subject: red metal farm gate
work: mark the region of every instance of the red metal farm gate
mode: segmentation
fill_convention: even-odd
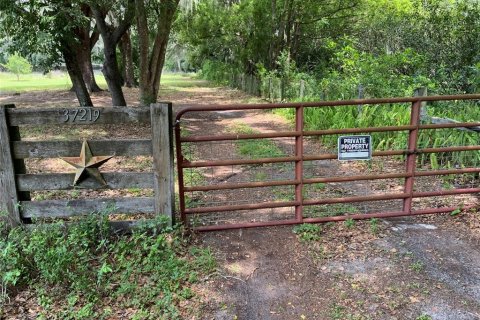
[[[460,117],[456,120],[425,116],[429,113],[456,110],[466,105],[472,110],[478,110],[480,95],[461,95],[457,96],[439,96],[275,104],[251,104],[192,106],[177,112],[175,129],[179,188],[179,206],[182,220],[199,231],[252,227],[390,217],[450,212],[461,209],[465,210],[476,206],[480,189],[478,177],[480,170],[480,121]],[[371,162],[337,161],[338,154],[333,142],[341,135],[351,135],[370,134],[377,147],[373,150]],[[258,130],[249,128],[244,122],[259,115],[268,120],[275,112],[289,110],[295,125],[290,129],[284,125],[277,130]],[[396,116],[380,126],[363,126],[360,121],[345,127],[341,116],[354,113],[360,119],[360,112],[370,112],[372,117],[380,117],[381,112],[397,110]],[[274,149],[288,148],[291,152],[273,152],[272,156],[246,156],[238,152],[238,143],[252,142],[251,149],[260,148],[259,141]],[[312,128],[311,113],[315,109],[335,115],[336,122]],[[244,130],[216,130],[229,118],[236,118]],[[212,130],[198,131],[198,123],[211,124]],[[271,197],[271,193],[281,194],[275,188],[287,188],[282,197]],[[449,138],[455,135],[463,135],[455,144]],[[219,143],[229,143],[229,148],[216,148]],[[269,180],[267,174],[259,172],[262,168],[275,178]],[[244,172],[246,167],[255,169],[255,174]],[[242,174],[248,177],[244,180],[231,178]],[[243,194],[245,198],[237,202],[231,200]],[[439,137],[432,132],[443,132],[443,138]],[[312,190],[313,197],[305,196]],[[221,175],[227,170],[234,173]],[[443,200],[452,196],[448,203]],[[467,195],[457,200],[458,195]],[[330,141],[330,147],[324,142]]]

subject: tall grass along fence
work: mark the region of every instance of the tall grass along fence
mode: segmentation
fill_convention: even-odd
[[[67,218],[95,212],[107,212],[111,214],[133,214],[139,216],[146,214],[166,215],[172,222],[174,209],[173,137],[172,132],[172,105],[167,102],[139,108],[120,107],[104,108],[59,108],[37,109],[17,109],[12,105],[0,106],[0,211],[7,214],[7,222],[12,226],[34,219]],[[151,124],[151,139],[123,140],[119,139],[83,141],[24,141],[20,139],[19,126],[90,126],[114,124],[131,124],[142,123]],[[86,189],[91,190],[112,190],[129,188],[142,189],[153,189],[153,197],[128,197],[62,200],[50,200],[32,201],[29,193],[33,191]],[[100,172],[99,167],[111,157],[124,157],[150,156],[153,163],[153,172]],[[76,173],[30,173],[26,170],[25,159],[47,159],[60,158],[71,164]],[[129,221],[114,221],[120,227],[129,227]]]

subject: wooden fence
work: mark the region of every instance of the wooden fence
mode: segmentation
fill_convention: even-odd
[[[57,217],[64,218],[96,212],[107,212],[113,214],[160,214],[167,215],[172,223],[174,211],[174,189],[172,117],[172,103],[158,103],[147,107],[67,108],[17,109],[12,105],[0,106],[0,211],[5,215],[4,219],[13,226],[34,218],[44,218]],[[37,126],[41,125],[64,126],[119,124],[134,124],[151,123],[151,139],[135,140],[89,140],[85,147],[81,141],[21,141],[19,126]],[[64,200],[31,201],[29,192],[44,190],[70,190],[75,188],[90,189],[124,189],[133,188],[154,190],[154,197],[128,197]],[[28,173],[25,167],[24,158],[55,158],[76,157],[79,162],[81,149],[87,153],[87,160],[93,157],[98,157],[83,165],[88,167],[77,182],[75,173]],[[117,157],[152,156],[153,167],[151,172],[103,172],[93,163],[102,156],[111,156]],[[84,148],[90,146],[91,154]],[[76,172],[81,173],[81,168]]]

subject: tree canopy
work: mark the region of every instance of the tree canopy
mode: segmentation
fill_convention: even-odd
[[[182,13],[175,26],[181,43],[188,49],[188,60],[205,74],[215,75],[219,72],[252,74],[259,76],[266,73],[285,74],[286,70],[294,75],[303,74],[305,78],[313,77],[320,82],[348,82],[365,85],[370,95],[402,95],[402,91],[394,88],[426,85],[438,93],[473,92],[478,89],[480,16],[480,2],[472,0],[363,0],[347,1],[254,0],[228,1],[206,0],[200,2],[193,11]],[[392,90],[379,90],[389,85]]]
[[[101,43],[103,70],[114,105],[126,105],[121,85],[133,86],[139,84],[139,100],[144,104],[155,102],[158,96],[162,70],[166,64],[177,70],[188,69],[201,71],[204,76],[221,81],[237,73],[260,77],[300,78],[320,84],[326,99],[347,96],[346,90],[360,85],[368,96],[402,95],[413,86],[423,85],[438,93],[474,92],[478,90],[480,75],[480,3],[475,0],[357,0],[350,1],[296,0],[62,0],[0,1],[0,46],[7,51],[24,56],[36,67],[45,71],[61,63],[65,64],[81,105],[93,105],[89,94],[101,89],[96,85],[92,64],[92,53],[95,46]]]

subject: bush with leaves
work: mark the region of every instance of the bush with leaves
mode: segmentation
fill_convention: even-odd
[[[28,74],[32,72],[32,66],[27,59],[24,58],[16,54],[10,56],[9,57],[6,64],[2,65],[4,67],[9,71],[14,74],[16,75],[18,81],[20,78],[20,74]]]

